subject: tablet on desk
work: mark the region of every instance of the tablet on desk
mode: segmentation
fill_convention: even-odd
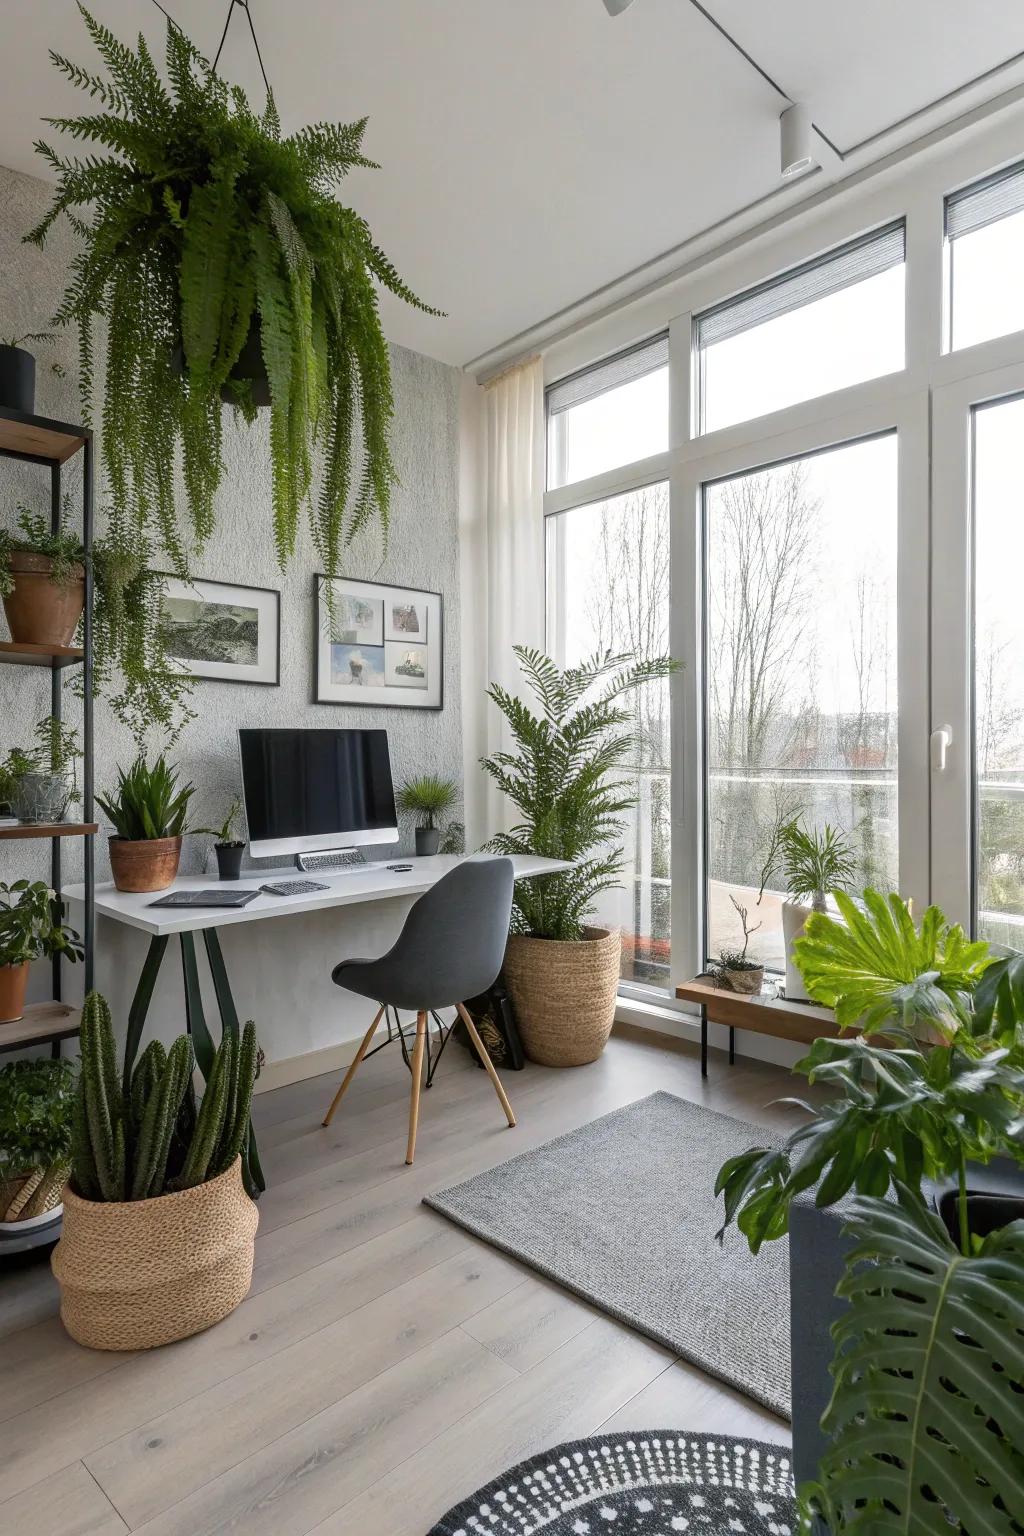
[[[198,908],[221,907],[234,908],[243,907],[256,898],[259,893],[256,889],[240,889],[229,891],[213,888],[201,890],[185,890],[173,891],[147,904],[151,907],[168,908]]]

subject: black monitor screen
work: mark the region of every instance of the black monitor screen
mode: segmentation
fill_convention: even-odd
[[[385,729],[240,729],[239,734],[246,815],[250,842],[363,833],[396,827],[396,812],[387,735]]]

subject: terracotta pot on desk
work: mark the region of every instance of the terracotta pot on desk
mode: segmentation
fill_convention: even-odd
[[[140,840],[128,840],[112,835],[108,841],[112,876],[117,889],[124,892],[141,893],[162,891],[173,883],[179,868],[182,839],[181,835],[174,837]]]

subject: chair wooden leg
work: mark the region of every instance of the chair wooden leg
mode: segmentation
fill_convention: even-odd
[[[373,1036],[384,1013],[384,1007],[381,1006],[360,1045],[355,1057],[349,1067],[322,1123],[323,1128],[329,1126],[339,1104],[358,1068],[369,1046]]]
[[[462,1003],[458,1003],[456,1007],[485,1069],[489,1076],[507,1118],[509,1127],[515,1127],[516,1121],[512,1108],[493,1064],[468,1011]]]
[[[409,1131],[407,1148],[406,1165],[413,1165],[417,1135],[423,1063],[427,1029],[427,1016],[425,1012],[417,1012],[416,1035],[412,1064],[412,1082],[410,1104]]]

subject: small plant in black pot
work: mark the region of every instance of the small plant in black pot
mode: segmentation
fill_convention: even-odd
[[[235,837],[236,825],[240,811],[240,799],[236,796],[233,800],[223,823],[219,828],[204,828],[196,830],[213,836],[216,840],[214,846],[218,864],[219,876],[221,880],[236,880],[240,877],[242,858],[245,847],[245,840]]]
[[[42,332],[4,338],[0,343],[0,407],[16,410],[28,414],[34,414],[35,395],[36,360],[32,352],[26,350],[25,343],[37,343],[52,344],[55,339],[53,333]],[[57,364],[53,364],[53,371],[63,377],[63,369]]]
[[[417,856],[428,856],[438,853],[441,834],[439,819],[458,802],[458,790],[455,781],[430,774],[407,780],[400,788],[397,798],[398,809],[402,813],[416,816],[415,843]]]

